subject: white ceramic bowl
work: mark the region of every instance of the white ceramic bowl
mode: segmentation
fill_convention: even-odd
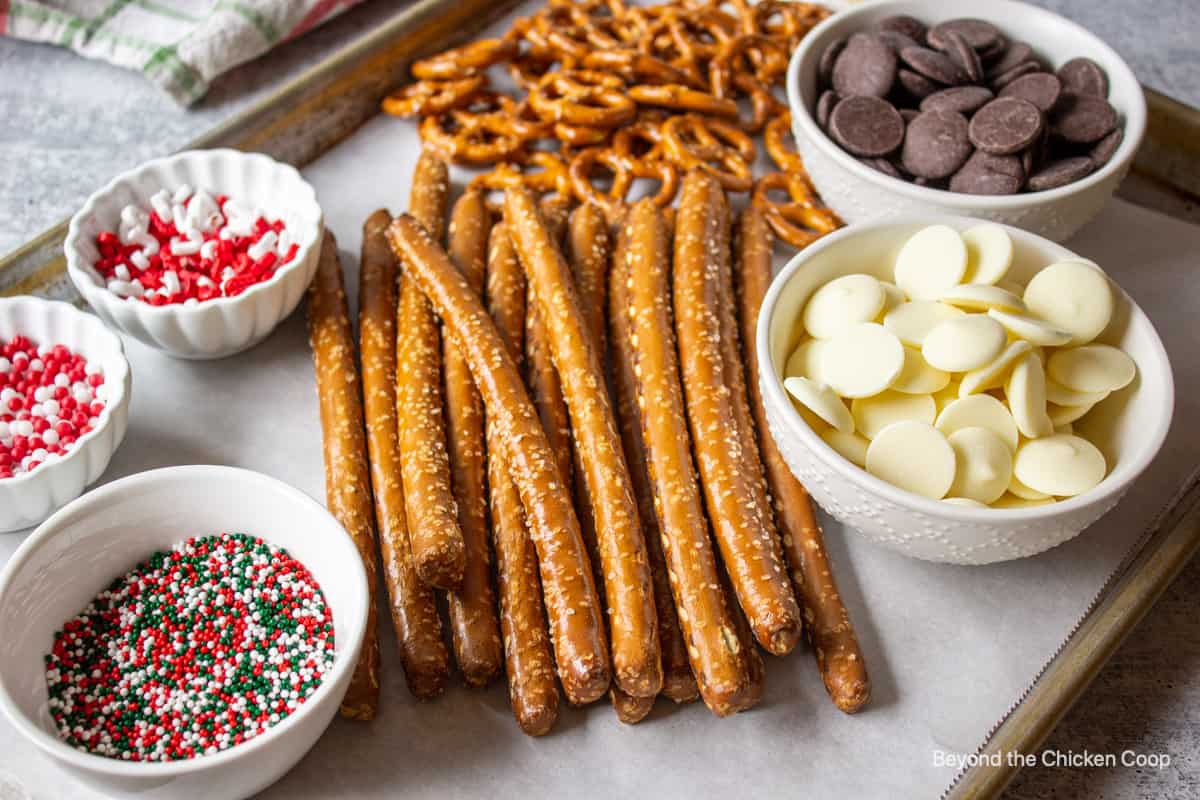
[[[1109,466],[1109,473],[1098,486],[1079,496],[1053,504],[1021,509],[964,508],[914,495],[867,473],[833,450],[807,424],[792,405],[782,385],[782,370],[796,340],[795,322],[811,293],[830,280],[841,275],[862,272],[889,279],[898,249],[917,230],[939,221],[962,231],[980,221],[963,217],[921,217],[889,219],[849,227],[824,237],[795,256],[777,276],[765,297],[757,328],[756,346],[764,401],[771,432],[791,469],[825,510],[872,541],[916,558],[962,564],[982,564],[1030,556],[1069,540],[1111,509],[1159,451],[1169,427],[1174,405],[1174,384],[1166,352],[1150,320],[1114,282],[1114,319],[1097,340],[1123,348],[1137,364],[1138,376],[1130,386],[1109,396],[1075,427],[1103,451]],[[1008,227],[1014,246],[1014,263],[1007,277],[1023,285],[1041,268],[1055,261],[1078,257],[1065,248],[1024,230]]]
[[[43,464],[31,472],[0,480],[0,532],[26,528],[41,522],[54,511],[77,497],[102,474],[126,434],[131,386],[131,373],[120,338],[104,326],[99,319],[66,303],[49,301],[29,296],[0,298],[0,340],[7,340],[18,334],[27,336],[39,345],[63,345],[103,368],[108,394],[99,425],[76,442],[76,446],[61,459]]]
[[[787,92],[798,149],[811,178],[823,200],[849,224],[883,215],[926,214],[967,215],[1024,228],[1057,242],[1065,241],[1099,212],[1129,170],[1146,128],[1146,106],[1143,91],[1131,70],[1111,47],[1077,24],[1044,9],[1012,0],[885,0],[863,4],[829,17],[806,36],[792,56],[787,75]],[[1097,62],[1108,75],[1110,86],[1108,99],[1125,125],[1124,140],[1108,163],[1080,181],[1049,191],[1003,196],[976,196],[922,187],[884,175],[843,150],[820,129],[811,113],[816,99],[817,64],[828,43],[871,27],[876,21],[895,14],[908,14],[928,24],[961,17],[975,17],[995,23],[1008,38],[1027,41],[1054,69],[1073,57],[1086,56]]]
[[[92,787],[112,795],[179,800],[249,797],[278,779],[309,750],[329,724],[348,685],[360,649],[367,618],[367,582],[358,552],[347,533],[323,507],[300,491],[270,477],[246,470],[216,466],[183,466],[150,471],[113,482],[82,497],[47,520],[18,549],[0,576],[0,706],[19,732],[67,772]],[[48,712],[42,655],[50,650],[54,632],[112,580],[155,551],[165,549],[190,536],[244,531],[286,549],[309,569],[321,587],[334,617],[336,660],[316,692],[289,717],[252,740],[219,753],[178,762],[132,763],[85,753],[60,742]]]
[[[323,230],[323,216],[314,191],[295,168],[259,154],[224,149],[189,151],[155,160],[122,174],[91,196],[70,221],[65,244],[68,272],[74,285],[105,323],[173,356],[192,359],[220,358],[246,349],[263,340],[296,308],[316,269]],[[179,304],[156,306],[110,292],[93,266],[99,255],[94,239],[101,231],[118,231],[121,209],[132,202],[149,209],[149,198],[161,189],[173,190],[183,184],[223,194],[283,220],[299,247],[296,257],[269,280],[253,286],[235,297],[213,299],[190,307]]]

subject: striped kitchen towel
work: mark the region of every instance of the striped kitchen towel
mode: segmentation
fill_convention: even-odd
[[[182,104],[189,105],[204,95],[215,76],[317,26],[360,0],[0,0],[0,34],[27,40],[57,44],[89,57],[136,69]]]

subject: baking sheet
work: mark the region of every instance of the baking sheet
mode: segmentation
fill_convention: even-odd
[[[584,710],[566,710],[550,737],[533,741],[518,732],[502,684],[480,693],[456,685],[435,704],[416,704],[404,686],[389,625],[381,628],[384,657],[383,707],[374,723],[335,722],[308,757],[262,797],[512,797],[706,796],[931,797],[943,792],[957,769],[935,763],[936,753],[972,753],[1051,657],[1119,561],[1192,470],[1200,444],[1197,427],[1200,331],[1192,324],[1200,299],[1197,280],[1200,228],[1115,200],[1070,246],[1105,266],[1154,319],[1172,357],[1179,391],[1175,425],[1162,455],[1117,509],[1078,539],[1039,557],[984,568],[921,563],[873,546],[826,518],[829,548],[874,681],[874,700],[864,713],[847,718],[829,704],[808,652],[768,661],[767,694],[758,710],[720,721],[698,704],[677,708],[663,701],[639,727],[622,726],[603,704]],[[129,434],[105,476],[106,481],[149,468],[188,463],[224,463],[260,470],[323,498],[323,479],[317,406],[302,313],[297,312],[258,348],[231,359],[209,363],[176,361],[127,339],[134,380]],[[380,117],[305,169],[339,242],[354,300],[361,221],[376,207],[405,208],[416,136],[410,123]],[[0,720],[0,768],[36,798],[91,798]],[[0,535],[0,560],[8,559],[25,535]]]

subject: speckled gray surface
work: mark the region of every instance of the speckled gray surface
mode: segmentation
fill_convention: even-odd
[[[0,39],[0,253],[6,252],[66,216],[95,188],[116,172],[175,149],[253,101],[291,75],[395,13],[398,2],[373,0],[309,35],[220,79],[209,96],[190,112],[181,109],[134,73],[84,60],[57,48]],[[1061,752],[1118,752],[1127,749],[1143,753],[1191,754],[1200,749],[1200,629],[1194,599],[1200,588],[1200,561],[1189,566],[1047,742],[1046,747]],[[1037,0],[1100,34],[1128,60],[1144,83],[1194,105],[1200,105],[1200,52],[1194,40],[1200,29],[1200,3],[1195,0],[1141,0],[1134,9],[1120,0]],[[1023,771],[1005,796],[1019,800],[1050,798],[1156,798],[1182,800],[1200,796],[1200,776],[1182,767],[1182,757],[1170,769],[1033,767]]]

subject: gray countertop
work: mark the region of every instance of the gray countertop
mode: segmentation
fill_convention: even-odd
[[[395,14],[399,3],[375,0],[350,11],[320,29],[220,78],[207,97],[191,110],[182,109],[137,74],[78,57],[62,49],[0,38],[0,255],[64,218],[107,178],[146,159],[173,151],[254,101],[292,75]],[[1173,765],[1169,769],[1032,767],[1023,771],[1006,795],[1023,800],[1057,797],[1180,799],[1200,797],[1200,668],[1200,620],[1193,601],[1200,588],[1200,562],[1189,566],[1049,739],[1045,747],[1064,753],[1133,751],[1170,754]],[[1120,0],[1034,0],[1094,30],[1127,59],[1144,84],[1200,107],[1200,51],[1194,39],[1200,28],[1200,4],[1194,0],[1143,0],[1134,9]]]

